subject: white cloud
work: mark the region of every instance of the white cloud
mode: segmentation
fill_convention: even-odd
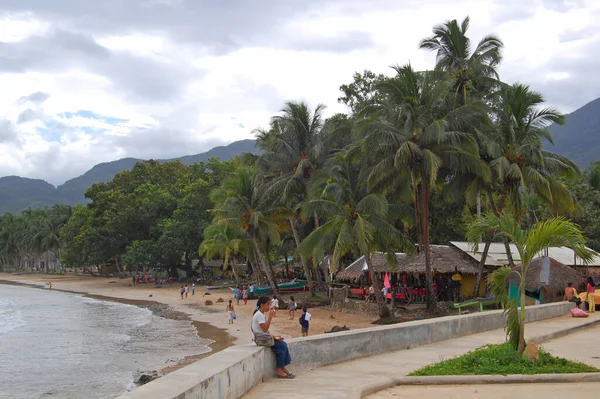
[[[286,100],[304,100],[313,105],[325,103],[328,114],[345,110],[337,101],[339,85],[349,82],[353,73],[365,69],[389,74],[389,65],[411,62],[416,68],[432,68],[435,55],[417,49],[420,39],[430,35],[432,26],[450,19],[471,16],[470,36],[475,42],[488,33],[498,34],[505,44],[504,61],[499,70],[505,82],[524,81],[543,93],[550,104],[567,113],[600,96],[600,83],[592,76],[600,65],[595,56],[600,48],[600,3],[595,0],[562,1],[554,0],[455,1],[429,0],[418,2],[403,0],[381,0],[374,2],[343,0],[235,1],[227,6],[214,2],[173,0],[116,2],[106,0],[106,7],[93,0],[68,1],[26,0],[4,0],[0,7],[0,121],[0,176],[10,174],[46,179],[55,184],[82,173],[95,164],[127,156],[164,158],[201,152],[219,144],[250,137],[253,129],[265,126]]]

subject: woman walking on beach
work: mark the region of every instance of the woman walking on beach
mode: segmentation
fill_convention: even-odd
[[[246,286],[244,286],[242,292],[242,296],[244,304],[245,305],[247,305],[248,299],[248,290]]]
[[[588,304],[588,312],[592,313],[595,312],[595,297],[594,299],[595,291],[595,287],[594,282],[591,276],[590,275],[587,279],[587,299],[586,297]]]
[[[229,324],[233,324],[234,322],[235,313],[234,306],[231,299],[230,301],[229,299],[229,303],[226,308],[228,315],[228,320]]]
[[[275,355],[276,361],[276,366],[275,373],[278,378],[287,378],[291,379],[296,377],[285,367],[291,364],[291,357],[287,346],[282,337],[272,337],[269,330],[272,320],[276,313],[275,309],[271,309],[271,302],[268,296],[262,296],[258,298],[257,306],[252,321],[251,327],[254,337],[255,343],[260,346],[270,346]]]
[[[189,288],[187,284],[184,286],[184,290],[185,298],[189,297],[188,296]]]
[[[183,299],[184,293],[185,292],[184,287],[182,284],[179,291],[180,293],[180,299]]]

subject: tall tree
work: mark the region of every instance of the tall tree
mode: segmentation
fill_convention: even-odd
[[[262,184],[261,177],[254,168],[240,168],[231,176],[223,181],[221,185],[210,195],[215,205],[214,213],[218,224],[241,228],[252,241],[257,261],[266,275],[273,291],[277,294],[277,286],[272,271],[268,266],[263,255],[260,239],[269,237],[273,243],[278,243],[280,239],[279,234],[279,223],[282,216],[279,208],[273,206],[274,200],[265,196],[266,185]]]
[[[372,257],[377,249],[385,251],[390,262],[396,262],[395,251],[401,249],[412,254],[414,248],[410,240],[394,227],[389,221],[391,215],[390,206],[384,195],[369,192],[366,182],[365,168],[358,163],[352,163],[346,155],[338,155],[324,178],[325,183],[320,197],[312,199],[302,206],[302,213],[309,215],[316,213],[324,218],[325,222],[308,236],[301,245],[301,252],[306,256],[311,256],[315,259],[322,259],[325,253],[332,251],[331,264],[333,268],[338,267],[341,258],[347,253],[355,250],[364,256],[376,293],[381,289],[381,282],[373,266]],[[383,306],[381,297],[377,295],[378,303]]]
[[[459,105],[465,105],[469,100],[469,93],[477,93],[478,100],[487,94],[491,93],[492,89],[498,86],[499,78],[496,69],[502,58],[501,51],[503,47],[502,41],[494,35],[486,35],[472,51],[471,41],[467,34],[470,20],[468,16],[459,24],[457,20],[453,20],[434,26],[432,36],[421,41],[420,48],[436,52],[436,69],[451,73],[454,81],[453,90]]]
[[[426,262],[426,277],[428,289],[428,309],[434,309],[431,261],[429,245],[429,234],[431,194],[442,166],[457,171],[469,171],[489,180],[489,171],[479,158],[478,147],[472,136],[460,129],[470,121],[481,117],[481,108],[476,104],[469,104],[454,108],[450,107],[447,100],[454,81],[444,72],[415,72],[411,66],[395,67],[396,75],[378,86],[383,95],[383,100],[364,110],[368,117],[363,127],[362,139],[356,145],[373,166],[369,179],[374,184],[399,178],[405,179],[405,185],[411,188],[418,224],[420,250],[424,252]]]

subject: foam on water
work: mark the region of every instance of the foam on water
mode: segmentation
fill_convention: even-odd
[[[1,394],[11,398],[35,398],[48,397],[73,398],[112,398],[133,388],[133,379],[139,372],[161,369],[184,357],[209,352],[208,346],[212,341],[199,338],[195,329],[190,322],[164,319],[153,315],[151,311],[136,306],[98,300],[65,293],[13,286],[0,285],[0,373]]]
[[[17,309],[15,303],[11,301],[7,300],[0,300],[0,335],[8,333],[17,329],[25,325],[25,322],[22,315],[21,311]]]

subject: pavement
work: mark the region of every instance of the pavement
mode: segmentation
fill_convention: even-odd
[[[271,379],[260,384],[243,397],[250,399],[267,398],[362,398],[365,393],[372,393],[371,398],[397,398],[408,397],[409,391],[423,399],[436,398],[451,398],[452,386],[440,387],[399,387],[378,391],[394,384],[394,378],[407,375],[427,365],[458,356],[487,344],[498,344],[506,341],[504,329],[499,329],[400,351],[396,351],[381,355],[368,357],[298,373],[294,380]],[[584,325],[594,325],[600,322],[600,311],[586,319],[578,319],[566,316],[526,324],[526,340],[546,340],[561,336],[565,336],[542,345],[555,355],[585,362],[600,368],[600,348],[592,350],[595,337],[600,333],[600,327],[573,332]],[[479,385],[457,387],[461,399],[482,397],[465,395],[476,395],[485,390],[485,398],[503,398],[512,395],[512,399],[520,397],[509,393],[510,386]],[[525,387],[541,385],[546,389],[553,386],[569,386],[571,390],[575,388],[599,392],[595,397],[600,397],[599,383],[583,383],[579,384],[516,384],[515,392]],[[489,396],[487,391],[498,392],[496,396]],[[532,390],[527,397],[540,394]],[[293,370],[293,362],[289,370]]]

